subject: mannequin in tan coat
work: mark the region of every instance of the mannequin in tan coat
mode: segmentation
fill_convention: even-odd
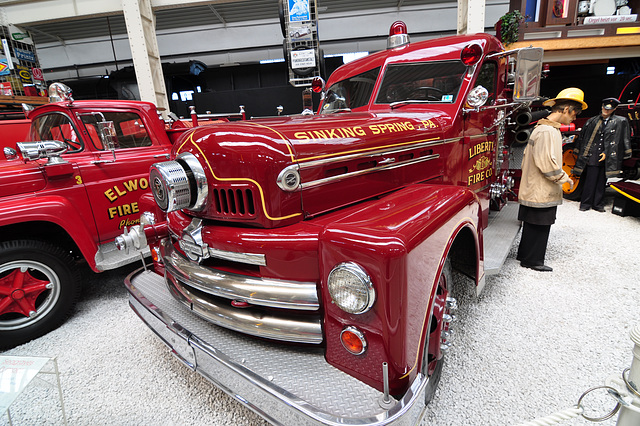
[[[555,222],[557,206],[562,203],[562,184],[568,182],[573,185],[571,179],[562,169],[562,136],[559,129],[561,124],[570,124],[587,105],[583,102],[584,94],[580,89],[571,88],[561,91],[557,98],[546,101],[545,105],[552,106],[552,113],[545,119],[540,119],[531,135],[523,157],[521,181],[518,200],[520,204],[518,219],[523,221],[523,230],[517,258],[521,262],[521,266],[538,271],[549,272],[553,269],[544,264],[547,243],[551,225]]]

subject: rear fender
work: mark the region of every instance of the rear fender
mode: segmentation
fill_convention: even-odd
[[[79,214],[77,209],[68,198],[56,196],[40,196],[27,199],[23,198],[12,200],[3,200],[0,206],[0,228],[32,222],[43,222],[54,223],[64,230],[74,242],[91,268],[97,273],[95,255],[97,251],[97,233],[92,215],[89,221]],[[46,240],[47,236],[42,234],[41,239]]]
[[[478,253],[478,230],[480,207],[476,194],[463,187],[423,184],[411,186],[381,199],[366,203],[349,215],[328,225],[319,235],[319,246],[323,305],[325,309],[325,320],[327,359],[330,363],[378,389],[382,387],[382,362],[388,362],[391,393],[396,394],[403,393],[419,371],[419,358],[436,281],[457,235],[464,229],[469,229],[474,236],[475,252]],[[359,264],[370,276],[376,292],[376,301],[371,310],[359,315],[349,314],[339,309],[332,301],[327,289],[327,276],[336,265],[350,261]],[[364,333],[369,346],[366,353],[358,356],[349,354],[340,343],[340,333],[346,326],[355,326]]]

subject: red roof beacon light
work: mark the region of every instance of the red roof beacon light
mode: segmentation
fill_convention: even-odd
[[[483,53],[482,49],[480,45],[475,43],[466,46],[461,53],[461,60],[465,66],[472,66],[478,63],[482,57]]]
[[[402,46],[409,44],[410,41],[406,25],[403,21],[395,21],[390,28],[388,40],[387,48],[390,49]]]

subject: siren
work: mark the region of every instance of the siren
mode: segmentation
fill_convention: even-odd
[[[387,46],[387,49],[390,49],[400,47],[409,44],[410,41],[408,33],[406,24],[402,21],[395,21],[390,28]]]

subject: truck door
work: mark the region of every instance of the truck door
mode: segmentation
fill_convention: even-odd
[[[62,156],[65,160],[74,164],[76,170],[72,176],[57,177],[55,184],[59,186],[64,184],[61,179],[67,179],[69,185],[65,189],[67,199],[74,195],[73,202],[78,211],[98,234],[98,240],[102,243],[109,241],[121,233],[124,226],[130,226],[139,220],[139,213],[137,203],[141,194],[148,190],[148,173],[151,163],[165,160],[168,156],[168,146],[155,141],[148,132],[140,115],[135,110],[125,111],[88,113],[76,113],[75,121],[66,113],[60,111],[44,114],[35,118],[32,123],[31,140],[58,140],[67,143],[70,149]],[[113,121],[115,152],[107,151],[102,143],[98,122],[102,121]],[[70,192],[79,186],[84,187],[82,193]]]
[[[154,139],[146,127],[143,118],[134,110],[111,111],[78,113],[83,136],[95,151],[95,160],[89,164],[85,164],[82,170],[82,177],[89,196],[101,243],[110,241],[122,232],[125,226],[129,227],[139,222],[138,200],[143,193],[149,190],[148,173],[152,163],[167,160],[169,147]],[[112,122],[114,151],[108,150],[103,144],[100,122]]]
[[[488,91],[489,95],[484,107],[481,107],[479,111],[472,111],[466,114],[464,135],[465,157],[463,164],[462,181],[466,183],[468,187],[478,194],[482,206],[484,223],[487,223],[490,197],[489,191],[491,183],[495,181],[497,172],[496,149],[502,144],[501,140],[504,136],[503,126],[499,125],[501,119],[504,113],[502,109],[494,107],[499,103],[497,91],[497,75],[498,63],[491,61],[487,61],[481,65],[475,82],[472,87],[482,86]]]

